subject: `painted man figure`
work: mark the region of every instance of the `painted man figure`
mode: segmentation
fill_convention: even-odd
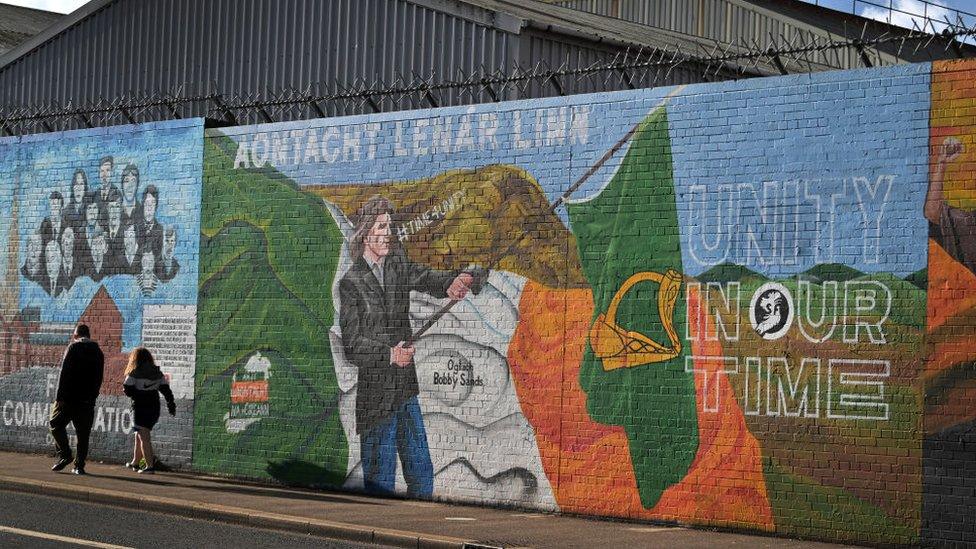
[[[136,224],[138,237],[140,248],[140,252],[144,254],[149,253],[153,255],[154,259],[159,257],[161,253],[163,241],[163,228],[157,220],[156,216],[159,194],[157,188],[153,185],[149,185],[143,193],[143,198],[141,211],[142,217]]]
[[[50,429],[60,458],[51,469],[58,472],[72,462],[72,457],[66,427],[71,422],[75,427],[77,442],[73,473],[84,476],[89,438],[94,419],[96,400],[99,394],[104,374],[104,356],[97,343],[91,340],[89,327],[80,323],[74,331],[73,340],[63,357],[55,402],[51,409]]]
[[[21,270],[22,276],[26,279],[40,284],[46,273],[43,257],[44,252],[43,239],[41,231],[37,231],[30,234],[27,244],[26,256],[24,264]]]
[[[100,214],[97,202],[97,193],[91,191],[86,198],[87,203],[85,209],[85,224],[81,233],[76,235],[75,256],[79,263],[78,270],[79,276],[91,275],[91,271],[94,260],[92,247],[93,248],[96,231],[103,231],[100,222]]]
[[[943,186],[946,168],[964,152],[963,144],[956,138],[948,137],[941,145],[934,172],[931,177],[923,213],[930,223],[930,237],[934,240],[951,256],[972,272],[976,273],[976,213],[949,206],[945,199]]]
[[[60,243],[56,240],[51,240],[45,245],[44,261],[46,276],[42,277],[40,284],[44,291],[53,298],[58,298],[65,290],[66,278],[62,271],[62,255]]]
[[[123,232],[123,241],[122,248],[114,258],[115,260],[114,264],[110,266],[110,274],[122,274],[137,275],[141,270],[141,259],[139,255],[139,249],[135,225],[128,225]]]
[[[107,229],[108,221],[108,206],[113,194],[119,192],[118,187],[114,185],[111,181],[114,170],[114,158],[111,156],[106,156],[101,159],[99,163],[99,177],[100,185],[97,194],[96,200],[99,211],[99,223],[102,225],[103,229]]]
[[[82,231],[85,225],[86,207],[89,198],[88,181],[86,173],[83,170],[77,169],[72,177],[71,188],[69,196],[69,202],[64,213],[64,226],[73,228],[77,234]]]
[[[94,282],[99,282],[109,275],[107,257],[107,242],[105,237],[105,233],[101,226],[97,226],[90,237],[89,249],[90,251],[90,263],[87,274]]]
[[[137,224],[142,221],[143,215],[141,209],[141,204],[138,202],[137,195],[140,183],[140,176],[138,167],[133,164],[129,164],[123,169],[122,176],[122,223],[124,227]]]
[[[175,278],[179,271],[179,264],[175,258],[175,250],[177,238],[175,226],[169,226],[165,228],[163,241],[161,258],[156,264],[156,278],[161,282],[167,282]]]
[[[117,190],[113,190],[110,194],[107,203],[106,239],[107,251],[106,262],[110,269],[115,269],[124,254],[124,227],[122,223],[122,198],[121,193]],[[113,271],[107,274],[115,274]]]
[[[42,246],[46,246],[52,240],[60,242],[61,234],[63,230],[63,219],[64,215],[63,208],[64,202],[62,194],[57,191],[53,191],[49,196],[49,216],[44,219],[41,225],[40,231],[42,236]]]
[[[62,287],[64,291],[69,291],[80,274],[79,263],[75,261],[76,240],[74,228],[67,226],[62,233],[61,240],[61,263],[60,265],[63,278],[63,282]]]
[[[409,495],[415,497],[429,497],[433,490],[433,471],[424,424],[418,400],[418,381],[413,359],[414,351],[409,313],[410,291],[417,291],[439,298],[463,299],[473,281],[471,274],[433,270],[410,261],[393,237],[392,222],[393,206],[385,197],[373,196],[361,207],[355,220],[356,228],[349,246],[354,263],[339,285],[341,305],[340,318],[343,345],[347,358],[358,368],[358,389],[356,405],[356,427],[360,440],[365,490],[379,493],[394,492],[397,453],[400,460]]]

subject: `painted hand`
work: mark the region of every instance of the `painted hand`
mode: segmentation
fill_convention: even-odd
[[[411,365],[415,351],[415,347],[406,345],[404,342],[400,342],[396,346],[391,348],[391,357],[390,359],[391,363],[401,367],[405,367]]]
[[[940,161],[945,162],[952,162],[964,151],[964,147],[961,141],[955,137],[948,137],[942,142]]]
[[[473,281],[473,276],[467,273],[463,273],[458,275],[451,284],[447,291],[448,296],[453,300],[461,300],[466,296]]]

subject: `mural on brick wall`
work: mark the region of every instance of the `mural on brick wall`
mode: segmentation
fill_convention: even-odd
[[[919,65],[859,73],[838,73],[723,84],[721,95],[698,86],[353,118],[208,130],[205,142],[193,465],[200,469],[307,484],[625,517],[666,519],[878,542],[911,542],[920,536],[922,493],[922,385],[927,278],[925,195],[927,191],[929,66]]]
[[[2,199],[4,270],[2,310],[4,326],[0,387],[2,406],[2,436],[6,444],[29,448],[48,448],[48,413],[57,384],[60,361],[75,323],[87,323],[106,356],[105,375],[96,413],[92,443],[93,455],[120,458],[130,449],[131,408],[122,390],[123,371],[130,351],[141,344],[152,350],[178,398],[179,418],[162,421],[154,434],[162,458],[172,464],[189,463],[195,351],[195,324],[202,133],[201,122],[177,122],[11,138],[0,142],[0,171],[5,183]]]
[[[976,94],[976,62],[934,63],[932,73],[930,156],[930,180],[924,212],[929,225],[927,338],[929,353],[921,378],[925,388],[924,440],[925,489],[923,537],[976,541],[972,535],[976,524],[972,511],[976,503],[971,487],[976,469],[976,396],[974,383],[976,360],[972,336],[973,317],[976,312],[976,213],[976,119],[972,107]]]

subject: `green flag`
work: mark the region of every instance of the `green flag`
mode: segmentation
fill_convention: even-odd
[[[591,200],[568,205],[572,228],[577,240],[585,275],[593,290],[595,317],[606,313],[619,290],[634,274],[646,272],[664,274],[671,270],[682,272],[680,240],[673,182],[671,151],[666,110],[661,106],[648,116],[635,133],[629,149],[607,187]],[[655,506],[665,489],[681,480],[687,472],[698,448],[695,383],[692,373],[685,370],[686,346],[668,356],[674,357],[630,367],[621,367],[595,355],[592,345],[588,345],[580,372],[582,389],[587,393],[588,412],[595,421],[623,427],[628,437],[632,461],[642,503],[647,509]],[[637,284],[620,296],[614,322],[625,331],[637,332],[667,348],[673,341],[659,310],[658,285],[650,281]],[[680,335],[685,332],[686,309],[682,286],[677,293],[672,324]],[[641,344],[632,340],[628,349],[637,351]]]

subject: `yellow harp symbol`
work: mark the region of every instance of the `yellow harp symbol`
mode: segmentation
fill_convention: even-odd
[[[681,274],[671,268],[663,275],[653,272],[641,272],[633,275],[624,282],[613,298],[606,313],[601,313],[594,322],[589,333],[590,344],[596,356],[602,359],[604,370],[611,370],[670,360],[678,356],[681,351],[681,343],[674,328],[673,315],[682,280]],[[641,282],[654,282],[659,284],[658,300],[658,310],[661,321],[670,341],[670,346],[663,345],[638,332],[629,331],[619,326],[616,322],[617,309],[621,300],[633,286]]]

